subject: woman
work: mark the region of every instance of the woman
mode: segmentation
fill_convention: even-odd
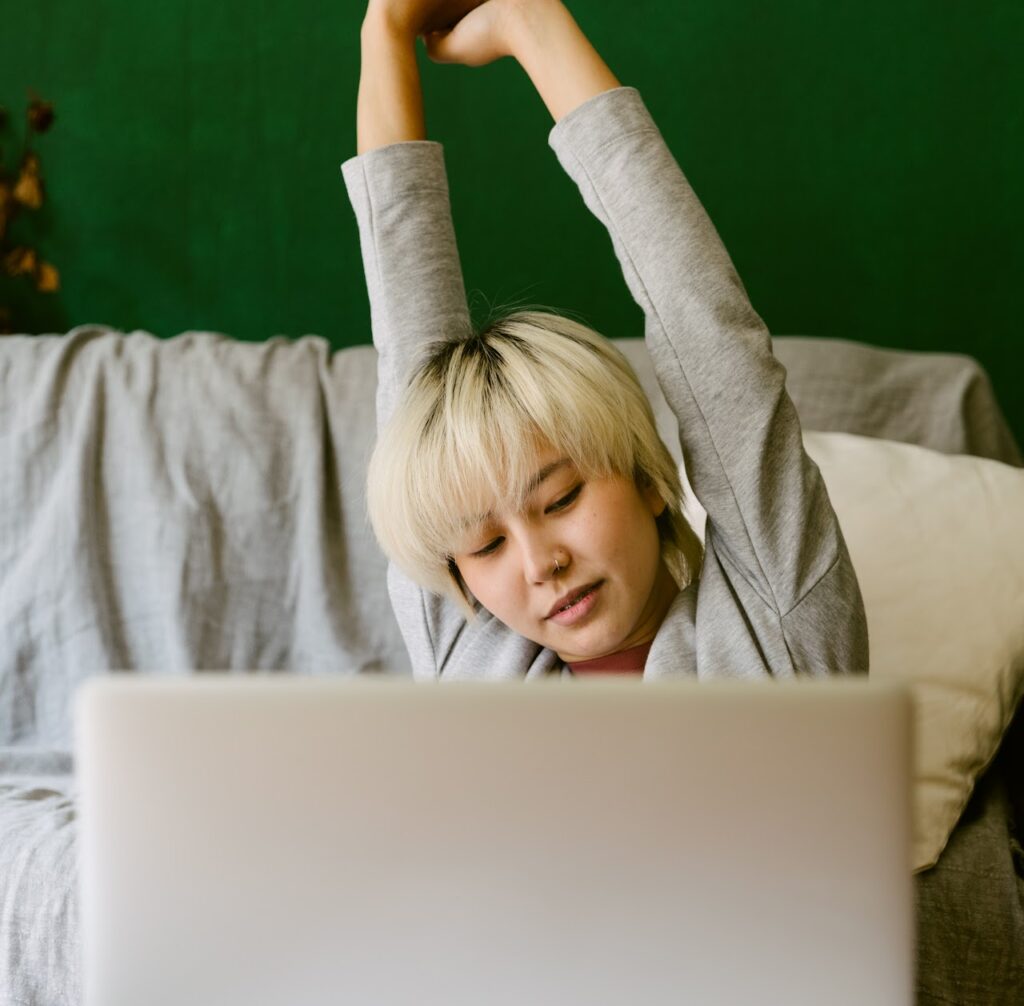
[[[847,549],[820,473],[803,449],[800,427],[765,325],[754,311],[715,229],[673,158],[636,89],[621,86],[558,0],[371,0],[363,24],[357,155],[341,165],[358,224],[379,364],[378,441],[369,472],[368,502],[375,531],[389,559],[388,588],[417,678],[511,678],[609,671],[642,675],[757,678],[868,671],[868,640],[862,599]],[[573,321],[535,311],[513,315],[476,334],[471,328],[451,220],[442,147],[426,140],[415,47],[421,36],[432,60],[478,66],[509,54],[523,66],[555,121],[548,141],[590,208],[608,229],[627,284],[646,317],[646,341],[660,385],[677,418],[689,483],[708,514],[704,550],[681,513],[679,478],[631,369],[606,340]]]

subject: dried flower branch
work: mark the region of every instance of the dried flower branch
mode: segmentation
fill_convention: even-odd
[[[53,292],[59,289],[59,273],[53,265],[40,259],[35,249],[24,245],[12,246],[8,239],[8,231],[11,222],[22,209],[38,211],[44,203],[45,191],[38,155],[28,147],[28,134],[33,133],[41,134],[49,130],[55,119],[53,103],[44,101],[29,88],[29,102],[27,112],[27,130],[16,178],[4,168],[3,153],[0,148],[0,266],[8,276],[27,276],[34,282],[36,290],[42,292]],[[9,334],[12,318],[10,309],[0,305],[0,334]],[[0,105],[0,131],[6,131],[9,124],[9,115],[6,108]]]

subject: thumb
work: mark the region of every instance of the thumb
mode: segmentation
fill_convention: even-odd
[[[452,29],[442,29],[425,33],[424,40],[428,57],[433,61],[439,63],[447,63],[458,62],[458,58],[451,41]]]
[[[485,3],[462,18],[452,26],[423,34],[427,53],[432,60],[439,63],[457,63],[473,67],[481,66],[491,62],[505,53],[495,29],[496,23],[492,9]]]

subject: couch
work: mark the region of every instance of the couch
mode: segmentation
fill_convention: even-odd
[[[214,332],[187,332],[168,339],[84,324],[64,334],[0,338],[0,1002],[25,1006],[76,1006],[81,1000],[75,847],[77,798],[73,759],[72,696],[77,685],[92,675],[125,672],[168,675],[263,670],[310,674],[409,674],[407,658],[386,595],[383,561],[364,513],[363,480],[374,433],[375,351],[366,345],[335,351],[317,335],[245,344]],[[936,865],[918,873],[918,1003],[1024,1003],[1024,872],[1019,837],[1022,755],[1020,714],[978,782]],[[1021,466],[1023,461],[982,368],[968,356],[885,350],[854,342],[791,336],[773,340],[805,431],[839,431]],[[640,339],[620,339],[651,397],[664,440],[680,459],[675,429]]]

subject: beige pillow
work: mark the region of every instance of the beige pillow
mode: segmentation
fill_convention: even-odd
[[[849,434],[806,431],[803,438],[807,452],[819,466],[850,551],[863,594],[869,628],[872,677],[909,683],[915,700],[914,867],[917,871],[935,864],[959,818],[979,775],[992,759],[1024,689],[1024,470],[986,459],[946,455],[921,447]]]

